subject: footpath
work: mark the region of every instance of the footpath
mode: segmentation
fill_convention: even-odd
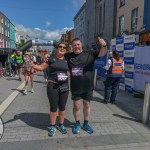
[[[91,102],[91,116],[90,123],[95,131],[93,134],[89,134],[82,130],[79,134],[75,135],[72,132],[72,128],[74,121],[72,110],[73,104],[70,95],[69,96],[66,108],[66,113],[65,124],[67,128],[68,133],[64,135],[57,131],[55,137],[48,137],[47,131],[49,126],[49,104],[46,93],[46,86],[43,77],[39,72],[35,77],[34,93],[30,93],[30,88],[27,96],[20,93],[11,104],[7,110],[3,113],[2,118],[4,122],[4,133],[2,138],[0,141],[0,150],[15,150],[19,149],[26,150],[51,150],[49,149],[58,150],[150,150],[150,128],[146,126],[141,123],[141,114],[143,102],[143,98],[135,98],[130,94],[120,91],[117,98],[115,105],[103,103],[103,86],[98,90],[94,92],[94,98]],[[81,115],[81,123],[83,123],[83,115]]]
[[[24,86],[24,77],[22,77],[22,81],[18,81],[18,77],[1,77],[0,80],[0,117],[4,111],[11,103],[20,92],[22,92],[22,90]]]

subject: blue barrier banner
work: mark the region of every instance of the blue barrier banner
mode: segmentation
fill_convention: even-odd
[[[124,57],[124,52],[122,51],[120,51],[118,52],[120,57]]]
[[[132,43],[124,43],[124,50],[134,50],[135,44],[135,42],[130,42]]]
[[[120,79],[120,83],[124,83],[123,84],[125,83],[125,79],[123,77]]]
[[[124,38],[122,37],[117,37],[116,40],[116,44],[120,44],[124,43]]]
[[[134,65],[134,58],[124,58],[124,62],[125,64],[129,64]]]
[[[128,93],[132,93],[133,92],[133,88],[131,86],[125,85],[125,91],[130,92]]]
[[[112,47],[112,51],[116,50],[116,45],[113,45]]]
[[[125,74],[125,78],[133,79],[134,78],[134,74],[135,73],[131,72],[126,71]]]

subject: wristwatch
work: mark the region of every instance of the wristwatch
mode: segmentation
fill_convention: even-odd
[[[107,45],[103,45],[100,47],[105,47],[103,48],[107,47]]]

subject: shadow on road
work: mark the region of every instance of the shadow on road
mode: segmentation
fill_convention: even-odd
[[[20,92],[20,93],[24,94],[24,90],[18,89],[11,89],[11,90]]]
[[[117,114],[111,114],[114,116],[124,119],[137,122],[141,123],[141,120],[140,120],[133,118],[124,116]]]
[[[35,80],[32,82],[39,83],[43,83],[44,84],[46,82],[40,81],[35,81]]]
[[[4,122],[4,126],[5,125],[9,123],[13,122],[17,120],[20,120],[24,122],[29,126],[45,130],[48,130],[46,129],[50,126],[49,119],[50,121],[49,114],[45,113],[23,113],[15,115],[13,119],[7,120],[9,121]],[[65,122],[64,123],[66,127],[72,128],[73,124],[73,123],[66,119],[65,118]],[[58,117],[57,119],[57,125],[58,123]]]

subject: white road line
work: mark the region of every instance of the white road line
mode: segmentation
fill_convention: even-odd
[[[20,92],[18,91],[21,90],[24,88],[25,82],[25,80],[16,90],[3,101],[0,106],[0,115],[1,117],[4,112],[14,100]]]

